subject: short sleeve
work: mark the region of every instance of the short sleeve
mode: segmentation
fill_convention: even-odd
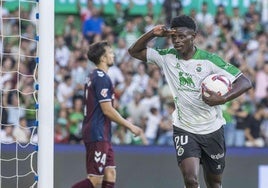
[[[96,97],[99,102],[110,101],[112,100],[112,96],[113,94],[111,81],[107,78],[109,77],[104,76],[104,77],[97,76],[95,82],[94,86],[95,88],[96,93]]]
[[[162,67],[163,61],[164,63],[162,55],[160,55],[160,53],[156,50],[152,48],[147,48],[147,62],[150,63],[154,63],[158,65],[160,67]]]

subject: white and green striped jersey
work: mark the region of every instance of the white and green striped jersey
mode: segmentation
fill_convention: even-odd
[[[168,49],[157,49],[147,48],[147,63],[156,63],[162,70],[170,88],[173,96],[176,108],[173,114],[173,123],[175,126],[195,134],[207,134],[215,131],[221,127],[225,123],[220,106],[211,107],[203,102],[201,95],[201,83],[204,78],[213,73],[224,75],[232,82],[238,78],[242,73],[238,68],[224,61],[217,55],[198,49],[192,58],[193,59],[186,60],[182,59],[176,49],[172,48]]]

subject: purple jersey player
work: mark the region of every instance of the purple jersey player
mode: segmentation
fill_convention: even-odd
[[[130,122],[121,117],[121,115],[113,108],[113,96],[114,98],[112,82],[107,74],[108,68],[114,64],[114,54],[110,45],[105,41],[100,41],[102,42],[95,43],[89,46],[88,55],[89,60],[91,61],[96,65],[96,69],[90,74],[88,82],[86,83],[84,96],[85,110],[85,116],[83,124],[83,139],[86,149],[86,165],[88,177],[85,179],[75,184],[72,188],[94,188],[102,185],[102,188],[114,188],[115,185],[116,175],[114,157],[114,153],[111,144],[111,120],[129,129],[134,134],[137,136],[144,136],[142,129],[134,125]]]

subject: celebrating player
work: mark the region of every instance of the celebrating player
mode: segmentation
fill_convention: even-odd
[[[226,62],[216,55],[200,49],[194,45],[194,40],[196,36],[197,26],[194,20],[188,16],[183,15],[172,18],[170,30],[163,25],[157,25],[150,31],[142,35],[129,49],[130,55],[142,61],[156,63],[162,70],[169,85],[172,92],[176,108],[173,114],[173,136],[176,152],[178,164],[183,175],[184,181],[186,188],[195,188],[199,187],[198,177],[200,164],[203,164],[204,177],[208,188],[220,188],[222,185],[222,175],[225,165],[225,156],[226,152],[224,138],[224,126],[225,122],[219,105],[220,105],[237,97],[251,88],[251,83],[242,73],[238,68]],[[219,96],[214,92],[208,91],[209,97],[204,96],[200,91],[201,83],[204,78],[213,73],[224,75],[233,82],[232,88],[225,96]],[[147,47],[148,42],[156,37],[171,37],[172,42],[174,47],[169,49],[155,49]]]
[[[83,123],[83,139],[86,149],[86,165],[88,177],[74,185],[73,188],[94,188],[100,186],[102,183],[102,188],[114,188],[116,177],[114,154],[111,144],[111,120],[129,129],[135,136],[143,135],[143,130],[121,117],[121,115],[113,108],[113,96],[114,98],[112,82],[107,74],[108,68],[114,64],[114,54],[110,45],[105,41],[100,41],[102,42],[95,43],[89,46],[88,54],[88,59],[92,61],[96,65],[96,69],[91,73],[88,82],[86,83],[84,96],[85,108],[85,115]]]

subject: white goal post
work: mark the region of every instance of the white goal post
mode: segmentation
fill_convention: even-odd
[[[39,106],[38,117],[39,121],[38,132],[38,143],[39,147],[38,156],[38,188],[53,188],[54,184],[54,121],[54,0],[39,0],[39,59],[40,57],[39,64],[38,73],[39,91],[38,95],[39,101]]]

